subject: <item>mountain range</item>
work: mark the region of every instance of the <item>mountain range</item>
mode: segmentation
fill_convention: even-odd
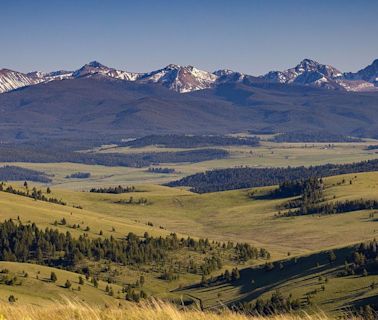
[[[366,68],[356,73],[343,73],[332,67],[306,59],[295,67],[284,71],[276,71],[257,77],[229,70],[220,70],[210,73],[188,66],[170,65],[162,69],[147,73],[134,73],[107,67],[97,62],[91,62],[74,71],[57,71],[49,73],[34,72],[27,74],[6,70],[0,72],[0,128],[0,143],[15,142],[39,143],[43,140],[57,140],[110,142],[125,138],[154,134],[176,133],[181,134],[224,134],[251,130],[255,132],[319,132],[350,136],[378,138],[378,84],[377,80],[378,60]]]
[[[27,74],[7,69],[0,70],[0,94],[23,87],[60,80],[69,80],[86,77],[98,76],[143,84],[157,84],[180,93],[186,93],[215,87],[227,83],[255,83],[260,82],[302,85],[342,91],[378,91],[378,59],[365,68],[355,73],[348,72],[344,73],[329,65],[325,65],[309,59],[304,59],[295,67],[282,71],[273,71],[261,76],[253,76],[225,69],[216,71],[212,73],[198,69],[192,66],[182,66],[171,64],[161,69],[145,73],[137,73],[120,70],[105,66],[97,61],[93,61],[74,71],[66,71],[62,70],[46,73],[36,71]]]

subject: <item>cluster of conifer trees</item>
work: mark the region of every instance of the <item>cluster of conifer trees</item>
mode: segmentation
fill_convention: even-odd
[[[278,216],[294,216],[314,214],[319,214],[323,215],[332,214],[336,214],[361,210],[369,210],[378,209],[378,200],[363,200],[365,199],[328,202],[324,202],[324,194],[323,196],[324,187],[322,178],[310,178],[305,180],[289,181],[284,182],[276,189],[271,192],[268,196],[273,198],[280,197],[284,198],[288,197],[301,196],[298,198],[287,202],[281,207],[284,209],[289,209],[286,213],[279,212]]]
[[[90,173],[86,172],[77,172],[66,176],[67,179],[86,179],[90,177],[91,175]]]
[[[38,200],[57,204],[61,205],[65,205],[67,204],[63,200],[51,197],[48,197],[44,195],[42,190],[39,189],[39,190],[35,187],[32,188],[32,190],[29,190],[27,183],[27,182],[24,183],[25,191],[23,190],[16,189],[10,185],[8,186],[7,187],[3,181],[1,184],[0,182],[0,192],[5,192],[31,198],[35,200]],[[51,192],[50,188],[47,188],[46,191],[47,194],[50,194]]]
[[[355,274],[366,276],[370,273],[375,275],[378,271],[378,263],[377,259],[378,255],[377,249],[378,245],[377,241],[374,239],[373,241],[369,242],[362,243],[352,251],[354,252],[345,260],[344,270],[339,273],[338,276],[357,275]],[[377,286],[374,283],[373,286]]]
[[[378,200],[368,200],[360,199],[358,200],[351,200],[331,202],[318,205],[304,205],[299,209],[294,211],[290,210],[282,215],[289,216],[293,216],[315,214],[325,215],[330,214],[338,214],[348,212],[363,210],[369,210],[378,209]]]
[[[272,295],[270,299],[265,300],[261,299],[257,299],[255,303],[242,303],[235,305],[231,307],[235,311],[250,315],[257,316],[269,316],[286,313],[292,312],[301,308],[301,303],[299,299],[294,299],[290,294],[287,298],[279,291],[275,291]]]
[[[124,187],[120,185],[119,186],[113,187],[96,188],[92,188],[91,187],[90,192],[95,193],[100,193],[119,194],[133,192],[137,191],[135,190],[137,189],[133,186],[128,186]]]
[[[176,234],[171,234],[165,237],[151,237],[146,232],[142,238],[130,232],[123,240],[118,240],[112,237],[91,239],[84,235],[75,240],[69,232],[63,233],[55,229],[48,228],[41,230],[34,224],[24,224],[10,220],[0,223],[0,260],[23,262],[34,262],[51,266],[57,266],[71,270],[80,265],[81,270],[86,261],[100,261],[105,260],[125,265],[159,264],[168,266],[170,259],[169,252],[185,249],[203,253],[212,251],[216,248],[221,249],[229,249],[233,251],[236,259],[257,258],[259,254],[267,252],[263,249],[258,250],[247,244],[232,244],[210,243],[208,239],[178,238]],[[188,266],[182,269],[193,273],[208,274],[222,267],[222,261],[216,256],[205,257],[203,265],[193,265],[192,269]]]
[[[137,204],[144,205],[149,204],[148,199],[143,197],[136,199],[133,197],[129,197],[129,199],[122,199],[116,202],[116,203],[121,204]]]
[[[147,172],[154,173],[160,173],[167,174],[171,174],[175,172],[175,169],[171,168],[154,167],[150,168],[148,168]]]

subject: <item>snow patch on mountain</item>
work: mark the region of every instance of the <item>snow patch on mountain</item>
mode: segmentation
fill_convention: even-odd
[[[2,93],[13,90],[23,87],[36,84],[43,81],[39,79],[35,79],[25,74],[15,71],[7,69],[1,69],[0,72],[0,93]]]

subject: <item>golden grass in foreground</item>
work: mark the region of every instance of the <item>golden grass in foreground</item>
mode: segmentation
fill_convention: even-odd
[[[38,307],[30,305],[24,305],[17,303],[12,305],[8,304],[0,304],[0,320],[82,320],[86,319],[95,320],[192,320],[265,320],[298,320],[302,319],[313,320],[326,320],[330,319],[323,315],[314,316],[310,316],[303,314],[300,316],[292,316],[285,315],[266,318],[258,317],[250,317],[233,313],[226,311],[217,314],[190,309],[184,310],[180,310],[171,304],[154,301],[149,303],[145,303],[137,305],[133,304],[128,304],[122,307],[116,308],[100,308],[92,307],[79,303],[68,302],[45,307]]]

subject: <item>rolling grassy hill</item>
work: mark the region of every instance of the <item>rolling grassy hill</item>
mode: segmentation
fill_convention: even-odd
[[[84,303],[94,304],[102,306],[106,304],[115,306],[116,302],[113,297],[110,297],[105,290],[107,283],[100,280],[96,289],[93,284],[85,279],[85,277],[79,274],[54,268],[34,264],[0,261],[0,270],[9,270],[9,275],[17,277],[18,281],[23,284],[9,285],[0,285],[0,300],[6,302],[10,295],[14,295],[20,303],[42,306],[53,305],[62,301],[62,297],[72,301],[80,301]],[[50,281],[51,272],[55,273],[57,277],[56,283]],[[115,284],[112,285],[116,296],[121,287]],[[73,286],[69,289],[65,288],[65,283],[68,279]],[[84,279],[84,285],[79,284],[79,275]],[[27,277],[24,276],[27,272]]]
[[[275,187],[268,187],[211,193],[199,195],[184,190],[154,185],[137,185],[137,192],[121,194],[99,194],[52,187],[51,196],[68,202],[66,206],[44,202],[0,191],[0,219],[19,219],[24,223],[34,222],[41,228],[57,228],[62,232],[69,231],[75,237],[88,233],[89,238],[98,238],[101,229],[104,237],[122,238],[130,231],[142,236],[145,231],[155,236],[165,236],[171,232],[198,237],[207,237],[211,240],[248,242],[258,247],[267,248],[276,267],[268,273],[260,267],[266,260],[250,261],[239,264],[241,278],[236,282],[206,287],[194,287],[188,290],[176,290],[200,282],[201,275],[183,274],[178,280],[166,281],[159,279],[159,272],[136,268],[117,268],[121,273],[115,277],[117,286],[136,281],[142,272],[146,277],[145,292],[156,297],[179,299],[201,299],[204,307],[209,308],[225,303],[255,300],[261,293],[263,298],[268,298],[277,288],[304,301],[307,294],[313,295],[312,301],[326,311],[337,313],[344,307],[352,303],[361,304],[374,298],[378,291],[369,287],[378,277],[370,274],[366,277],[352,276],[339,278],[334,275],[342,268],[346,255],[352,250],[350,245],[375,238],[378,229],[374,212],[367,210],[320,216],[276,217],[277,207],[290,199],[251,198],[249,193],[264,194]],[[50,272],[51,268],[25,264],[1,262],[0,269],[7,268],[22,277],[22,270],[28,272],[29,277],[23,280],[23,286],[0,287],[0,298],[5,299],[10,290],[21,299],[39,304],[49,297],[57,297],[68,290],[59,286],[60,282],[54,284],[44,280]],[[325,178],[325,201],[338,201],[357,199],[378,199],[378,173],[370,172],[337,176]],[[68,293],[74,297],[78,296],[89,303],[105,303],[109,297],[100,289],[85,285],[81,292],[73,290]],[[57,269],[59,281],[68,278],[76,288],[78,275]],[[330,248],[334,250],[337,259],[331,266],[327,261],[327,252]],[[147,204],[130,204],[121,202],[130,199],[147,198]],[[215,277],[225,270],[234,267],[232,263],[226,262],[221,269],[212,273]],[[185,260],[189,252],[181,251],[175,254],[177,258]],[[63,218],[67,221],[67,225],[53,224]],[[38,294],[32,293],[32,287],[39,287]],[[24,188],[20,183],[10,183],[20,189]],[[200,255],[190,253],[194,259],[201,259]],[[41,279],[35,279],[37,271],[41,271]],[[72,224],[78,224],[81,228],[72,228]],[[326,287],[324,291],[320,290],[322,284]],[[35,184],[28,184],[31,189]],[[72,207],[79,205],[82,209]],[[316,294],[310,294],[316,289]]]
[[[372,238],[376,235],[377,227],[367,211],[357,211],[338,215],[293,217],[289,218],[276,218],[277,206],[284,203],[288,199],[253,199],[249,197],[250,189],[221,192],[198,195],[185,190],[152,185],[138,186],[142,192],[129,193],[117,195],[81,192],[52,188],[52,196],[67,202],[67,206],[55,205],[0,192],[1,215],[4,219],[21,217],[23,221],[32,221],[42,226],[49,226],[56,220],[60,221],[64,217],[71,223],[78,223],[91,228],[89,234],[96,236],[101,229],[105,235],[113,234],[120,237],[130,230],[139,234],[147,231],[154,235],[171,232],[223,241],[234,240],[245,241],[269,249],[275,258],[284,257],[289,250],[292,254],[304,253]],[[378,199],[377,172],[330,177],[325,179],[325,196],[331,201],[363,198],[369,200]],[[148,200],[147,205],[127,204],[119,204],[120,200],[127,200],[131,197],[138,199],[142,197]],[[271,187],[253,189],[256,193],[273,188]],[[73,205],[82,207],[84,209],[74,209]],[[338,234],[347,234],[342,239]],[[154,227],[148,226],[149,221]],[[112,226],[116,231],[112,233]],[[349,184],[350,179],[354,184]],[[340,183],[344,180],[348,183]]]
[[[290,294],[294,299],[298,299],[305,310],[311,313],[322,311],[326,313],[340,316],[348,312],[354,307],[377,303],[378,295],[378,289],[375,285],[378,280],[378,275],[374,272],[364,276],[360,274],[342,276],[338,275],[345,270],[345,260],[350,259],[354,246],[340,248],[332,250],[337,257],[331,264],[329,260],[329,251],[318,252],[308,255],[283,260],[275,262],[272,270],[268,271],[263,267],[243,268],[240,272],[240,279],[230,283],[211,284],[203,286],[199,285],[180,291],[184,294],[200,300],[205,309],[212,309],[224,304],[236,304],[248,302],[254,302],[258,299],[269,300],[274,293],[279,291],[287,298]],[[309,298],[312,304],[307,304]]]

